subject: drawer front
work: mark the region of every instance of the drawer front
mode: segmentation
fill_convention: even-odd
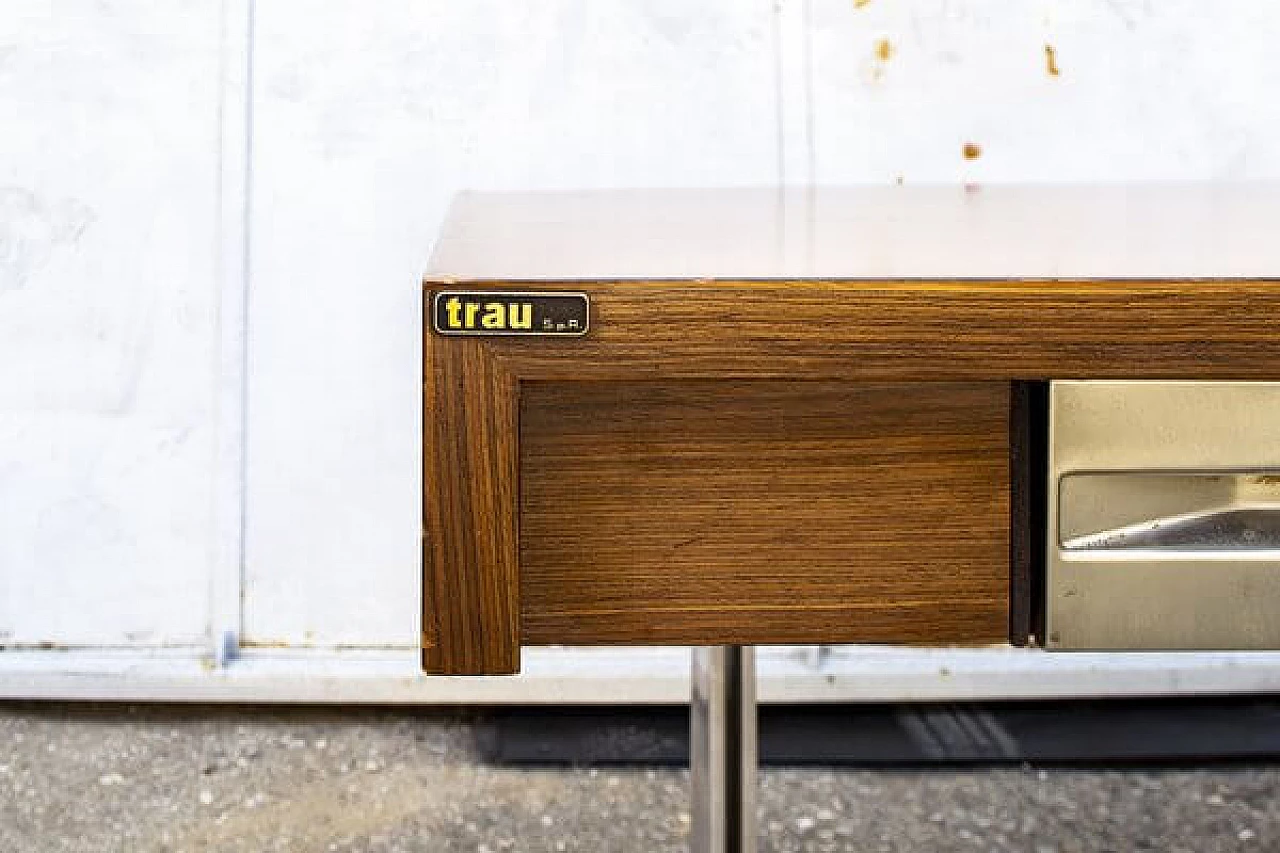
[[[1047,646],[1064,649],[1263,649],[1280,647],[1280,405],[1280,382],[1086,382],[1053,382],[1050,391],[1050,500],[1048,516]]]
[[[572,643],[736,644],[854,642],[966,644],[1004,642],[1008,636],[1009,574],[1009,387],[1007,383],[886,383],[683,380],[654,382],[528,382],[522,386],[520,428],[520,586],[522,639],[527,644]]]

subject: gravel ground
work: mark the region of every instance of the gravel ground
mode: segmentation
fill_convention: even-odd
[[[44,706],[0,705],[0,851],[455,851],[685,851],[688,830],[687,773],[677,770],[617,769],[520,770],[485,765],[479,745],[485,730],[458,716],[412,711]],[[1120,770],[1006,768],[953,770],[767,770],[761,780],[762,851],[1165,851],[1280,850],[1280,766]]]

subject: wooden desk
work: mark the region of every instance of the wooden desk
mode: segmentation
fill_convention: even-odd
[[[1255,223],[1280,221],[1274,190],[1157,189],[855,190],[792,194],[744,191],[462,197],[444,231],[426,289],[497,292],[584,292],[590,296],[590,331],[579,337],[450,336],[431,333],[431,299],[424,300],[424,669],[433,674],[492,674],[518,671],[520,644],[1024,643],[1035,636],[1043,425],[1037,402],[1043,380],[1121,378],[1271,379],[1280,374],[1280,289],[1258,276],[1280,264]],[[1235,231],[1205,228],[1223,210],[1247,223]]]

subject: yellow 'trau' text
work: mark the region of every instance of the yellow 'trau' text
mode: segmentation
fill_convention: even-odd
[[[450,297],[445,301],[446,323],[449,330],[470,330],[481,328],[488,330],[532,330],[533,307],[530,303],[511,302],[465,303],[457,297]]]

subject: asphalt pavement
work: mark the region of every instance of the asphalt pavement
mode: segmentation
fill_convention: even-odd
[[[0,851],[361,851],[431,853],[519,851],[682,851],[688,849],[688,775],[683,769],[613,768],[516,769],[486,762],[484,717],[416,710],[46,705],[0,705]],[[767,769],[761,778],[761,851],[1160,851],[1164,853],[1280,849],[1280,764],[1273,766],[1150,767],[1115,769],[1013,766],[957,769]]]

